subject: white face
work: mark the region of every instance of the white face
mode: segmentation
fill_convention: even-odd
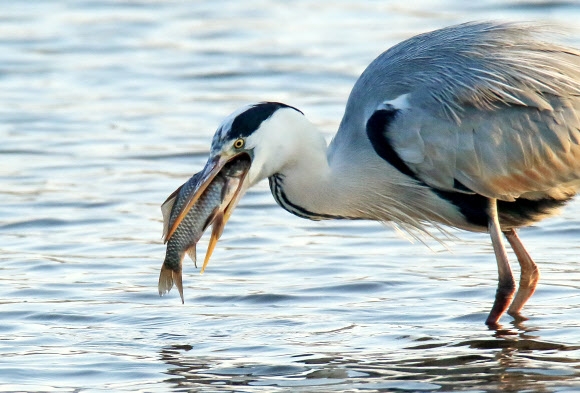
[[[231,131],[234,120],[240,115],[248,110],[253,107],[252,103],[247,105],[239,108],[224,119],[216,131],[213,138],[211,146],[211,155],[221,154],[228,145],[232,146],[236,138],[231,138],[232,131]]]
[[[306,121],[302,113],[295,109],[282,104],[270,103],[261,104],[246,106],[237,110],[226,118],[217,130],[212,142],[211,157],[220,156],[228,159],[242,153],[248,153],[253,161],[245,182],[249,187],[266,178],[280,171],[300,143],[300,129]]]
[[[247,141],[248,148],[253,150],[254,155],[252,165],[248,176],[252,185],[281,171],[291,158],[290,157],[294,152],[296,145],[293,132],[298,121],[304,118],[302,114],[292,109],[283,108],[275,112],[269,119],[265,120],[255,132],[248,136]]]

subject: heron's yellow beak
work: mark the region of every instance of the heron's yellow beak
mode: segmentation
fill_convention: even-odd
[[[224,201],[220,206],[212,224],[212,231],[203,265],[199,274],[203,274],[211,256],[227,222],[245,191],[243,181],[247,173],[246,170],[240,179],[239,183],[233,191],[230,201]]]
[[[244,181],[249,169],[250,165],[241,166],[227,165],[238,159],[250,161],[249,155],[242,153],[231,157],[217,156],[209,159],[202,171],[200,179],[194,191],[189,197],[183,208],[172,224],[167,233],[166,239],[170,239],[192,207],[196,204],[207,188],[221,171],[226,179],[224,188],[222,191],[222,201],[216,209],[210,221],[206,223],[204,230],[210,225],[212,225],[212,232],[201,273],[203,273],[227,222],[245,191]]]

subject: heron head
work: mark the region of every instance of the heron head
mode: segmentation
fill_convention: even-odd
[[[225,163],[238,156],[245,154],[249,156],[252,162],[244,183],[244,190],[279,171],[291,158],[297,144],[296,130],[300,129],[301,123],[307,122],[302,112],[295,108],[288,105],[276,102],[264,102],[243,107],[234,112],[225,119],[215,133],[211,146],[209,162],[214,161]]]
[[[231,167],[242,167],[245,173],[235,173],[235,179],[241,179],[232,193],[228,193],[228,200],[223,200],[219,210],[220,220],[214,220],[212,234],[202,271],[205,267],[227,221],[240,199],[250,187],[262,180],[280,171],[294,156],[301,142],[299,135],[304,126],[309,124],[301,111],[285,104],[274,102],[265,102],[241,108],[226,118],[217,130],[212,141],[209,158],[201,174],[200,179],[188,202],[178,216],[169,232],[168,239],[182,220],[218,174],[222,173],[227,179]],[[229,165],[237,160],[250,160],[250,165],[241,166]]]

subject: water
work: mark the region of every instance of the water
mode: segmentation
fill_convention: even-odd
[[[296,1],[285,5],[271,1],[158,2],[152,1],[38,1],[2,2],[0,6],[0,196],[0,391],[291,391],[314,392],[341,391],[524,391],[559,392],[580,390],[580,335],[579,202],[571,203],[562,216],[520,233],[542,270],[542,281],[524,313],[531,319],[519,324],[504,316],[500,329],[490,330],[483,323],[494,296],[497,272],[487,236],[457,232],[462,237],[447,246],[411,244],[389,228],[366,222],[312,222],[293,217],[275,205],[265,182],[247,194],[232,218],[203,277],[189,260],[184,268],[185,306],[174,291],[160,299],[156,286],[163,255],[160,204],[168,194],[204,164],[212,134],[223,117],[243,103],[276,99],[299,107],[330,136],[337,127],[349,89],[362,69],[381,51],[412,34],[471,19],[538,19],[573,28],[580,15],[580,6],[574,2],[478,2]],[[580,35],[573,34],[562,39],[580,47]],[[201,254],[207,245],[206,236],[198,246]]]

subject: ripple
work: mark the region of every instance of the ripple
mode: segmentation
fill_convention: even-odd
[[[363,282],[353,283],[349,283],[338,285],[332,285],[328,286],[320,287],[309,288],[304,291],[309,292],[336,293],[340,294],[343,293],[345,294],[350,293],[365,293],[374,295],[378,295],[382,291],[389,287],[396,285],[396,283],[376,282],[365,281]]]
[[[497,273],[487,235],[455,233],[462,239],[449,247],[414,245],[379,224],[359,221],[311,222],[291,216],[276,205],[265,181],[248,192],[232,215],[205,276],[193,275],[191,261],[185,262],[186,303],[182,305],[175,291],[160,299],[156,288],[163,252],[159,204],[191,174],[201,169],[208,157],[213,130],[238,106],[262,100],[284,101],[303,109],[329,140],[340,121],[349,91],[363,67],[385,48],[413,34],[469,19],[544,19],[557,24],[575,26],[580,12],[568,2],[461,2],[457,0],[428,2],[297,1],[284,8],[274,2],[78,1],[36,0],[24,7],[18,2],[0,1],[0,75],[3,98],[0,113],[0,195],[0,391],[237,391],[241,392],[418,391],[574,391],[580,386],[578,233],[580,201],[571,203],[560,217],[520,232],[542,270],[542,281],[525,311],[528,321],[516,323],[506,316],[500,328],[489,330],[483,323],[494,295]],[[580,46],[580,39],[573,33],[564,39]],[[207,234],[198,248],[207,248]]]
[[[43,229],[55,227],[80,226],[95,225],[114,222],[114,219],[101,219],[95,218],[83,220],[68,220],[49,218],[42,219],[33,219],[13,222],[11,223],[0,225],[0,230],[29,229],[36,229],[40,228]]]

